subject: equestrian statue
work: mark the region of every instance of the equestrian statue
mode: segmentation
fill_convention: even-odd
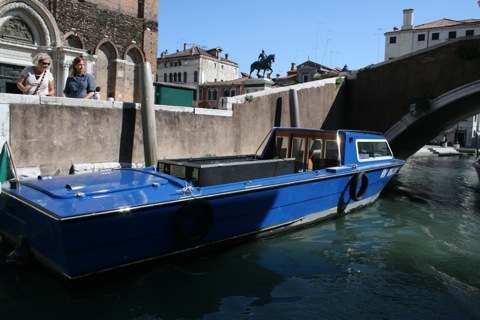
[[[267,56],[264,51],[263,49],[259,56],[258,61],[253,62],[251,65],[250,78],[253,71],[253,70],[257,70],[257,77],[260,78],[259,74],[262,69],[263,71],[263,79],[265,76],[266,69],[270,71],[269,76],[273,71],[271,67],[272,62],[275,62],[275,54],[271,54]]]

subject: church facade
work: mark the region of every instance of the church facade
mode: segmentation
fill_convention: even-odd
[[[37,1],[23,0],[0,0],[0,93],[20,93],[16,86],[20,73],[26,65],[32,65],[32,59],[38,52],[47,52],[52,58],[52,70],[55,80],[56,95],[61,96],[71,63],[76,56],[83,56],[87,61],[87,71],[95,77],[95,85],[101,87],[101,98],[106,99],[108,93],[112,93],[115,99],[127,102],[140,102],[139,65],[143,62],[147,62],[156,67],[158,34],[158,0],[41,0]]]

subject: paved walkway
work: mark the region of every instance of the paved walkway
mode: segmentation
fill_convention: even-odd
[[[476,150],[471,148],[460,148],[456,149],[452,147],[444,147],[433,145],[426,145],[416,152],[414,156],[453,156],[460,155],[464,154],[475,155]]]

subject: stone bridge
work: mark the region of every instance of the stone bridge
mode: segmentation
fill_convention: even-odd
[[[329,111],[333,115],[342,112],[341,123],[337,121],[325,121],[324,128],[337,127],[384,132],[389,140],[395,155],[405,160],[444,130],[450,128],[456,123],[480,112],[480,36],[460,38],[399,58],[372,66],[359,71],[353,79],[347,80],[342,89],[346,102]]]

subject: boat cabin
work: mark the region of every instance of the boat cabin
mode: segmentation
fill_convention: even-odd
[[[159,171],[190,182],[197,187],[202,187],[242,181],[246,181],[303,172],[314,171],[341,166],[346,163],[358,165],[364,162],[392,159],[393,156],[386,140],[380,135],[366,132],[344,131],[333,131],[298,128],[274,128],[264,140],[255,154],[232,156],[174,159],[159,160],[158,165]],[[345,152],[345,141],[347,141],[349,152]],[[263,146],[263,152],[258,152]]]
[[[317,170],[340,165],[340,155],[337,140],[337,132],[307,129],[289,128],[282,129],[274,127],[255,154],[232,156],[209,157],[178,159],[163,159],[158,162],[158,170],[184,180],[191,182],[196,186],[201,187],[233,182],[251,180],[301,172]],[[258,152],[264,146],[263,152]]]
[[[278,159],[295,158],[295,172],[299,172],[317,170],[340,165],[341,158],[339,144],[337,140],[340,139],[335,131],[321,131],[290,129],[276,129],[272,141],[268,142],[264,151],[261,157],[263,159]]]

